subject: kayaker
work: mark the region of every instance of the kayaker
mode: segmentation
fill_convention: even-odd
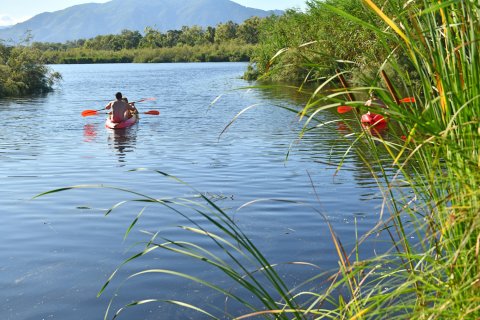
[[[361,118],[361,122],[370,124],[377,123],[381,122],[381,121],[385,122],[384,117],[378,114],[372,113],[368,109],[367,113],[362,115]],[[373,107],[378,107],[384,109],[388,109],[387,105],[380,99],[376,97],[372,92],[370,95],[370,99],[366,101],[364,105],[368,107],[375,106]]]
[[[122,100],[122,94],[121,92],[117,92],[115,96],[117,100],[111,102],[106,105],[105,109],[110,110],[108,109],[113,109],[110,113],[110,117],[113,123],[119,123],[126,120],[130,117],[131,113],[136,111],[136,108],[131,106],[130,104]]]
[[[366,101],[364,105],[369,107],[372,106],[379,107],[385,109],[387,109],[388,108],[384,102],[380,99],[378,98],[373,94],[371,94],[370,97],[370,99]]]
[[[133,102],[129,103],[128,98],[124,97],[121,99],[129,105],[129,106],[133,108],[133,110],[130,109],[130,113],[133,114],[138,114],[138,111],[135,106],[135,102]]]

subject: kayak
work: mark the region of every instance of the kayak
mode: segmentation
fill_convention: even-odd
[[[121,129],[129,127],[137,123],[138,119],[138,115],[134,114],[133,113],[132,117],[124,121],[117,123],[112,122],[110,118],[111,117],[108,117],[105,123],[105,125],[107,128],[114,129]]]
[[[378,135],[382,132],[388,128],[387,118],[386,120],[382,115],[372,113],[362,114],[361,121],[362,127],[369,132],[374,135]]]
[[[363,114],[361,118],[361,123],[365,125],[385,126],[387,125],[387,121],[382,115],[378,114],[370,113],[366,113],[368,114]]]

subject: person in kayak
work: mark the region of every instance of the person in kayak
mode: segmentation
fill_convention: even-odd
[[[384,118],[382,115],[378,114],[372,113],[368,109],[367,113],[362,115],[361,118],[361,122],[364,123],[373,124],[386,123]],[[366,101],[364,105],[368,107],[378,107],[384,109],[388,109],[388,107],[381,99],[377,97],[372,93],[370,95],[370,99]]]
[[[138,114],[138,111],[135,106],[135,102],[131,102],[131,104],[128,100],[128,98],[124,97],[121,99],[129,105],[129,106],[133,108],[133,110],[130,109],[130,114]]]
[[[105,109],[110,110],[108,109],[113,109],[110,113],[110,115],[111,121],[115,123],[119,123],[128,119],[131,117],[131,112],[135,112],[136,110],[137,109],[128,103],[122,100],[122,94],[121,92],[117,92],[115,96],[117,100],[111,102],[106,105]]]
[[[379,98],[377,97],[372,93],[370,95],[370,99],[366,101],[364,105],[369,107],[372,106],[380,107],[381,108],[386,109],[388,108],[386,104]]]

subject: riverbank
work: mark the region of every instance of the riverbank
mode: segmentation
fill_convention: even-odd
[[[188,62],[249,62],[252,53],[255,49],[255,45],[249,44],[224,43],[217,44],[190,46],[186,45],[173,47],[156,48],[123,49],[118,51],[108,50],[100,50],[81,48],[74,48],[62,50],[47,50],[42,53],[42,60],[48,64],[83,64],[106,63],[165,63]]]

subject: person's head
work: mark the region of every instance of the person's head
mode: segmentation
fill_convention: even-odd
[[[122,98],[122,93],[121,92],[117,92],[115,95],[115,96],[117,100],[121,100]]]
[[[125,97],[123,97],[122,100],[127,103],[129,102],[127,98]]]

